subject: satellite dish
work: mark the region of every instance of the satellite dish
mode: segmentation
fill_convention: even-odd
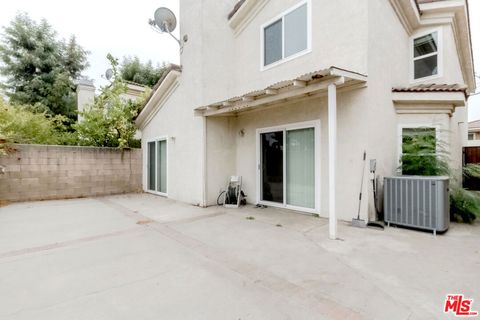
[[[163,32],[167,32],[170,33],[174,31],[176,27],[177,23],[177,20],[173,12],[169,9],[164,7],[157,8],[154,14],[154,22],[157,27]]]
[[[153,21],[151,18],[148,22],[152,28],[156,31],[160,33],[168,33],[171,37],[177,41],[180,47],[180,53],[182,53],[184,44],[189,39],[186,35],[183,37],[183,41],[174,36],[172,33],[175,29],[177,25],[177,20],[175,15],[169,8],[161,7],[155,10]]]
[[[105,73],[105,77],[108,81],[109,80],[113,77],[113,70],[109,68],[109,70],[108,68]]]

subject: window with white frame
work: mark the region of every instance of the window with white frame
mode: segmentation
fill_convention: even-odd
[[[413,71],[415,80],[429,77],[439,75],[439,31],[434,32],[430,33],[413,39]]]
[[[147,189],[152,192],[166,195],[167,191],[167,142],[166,138],[148,142],[147,147]]]
[[[309,14],[309,1],[303,1],[298,5],[284,13],[273,21],[262,27],[263,47],[263,67],[269,66],[277,62],[290,58],[307,51],[309,48],[309,27],[310,23]]]

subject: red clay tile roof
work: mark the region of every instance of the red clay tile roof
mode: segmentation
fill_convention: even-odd
[[[406,87],[402,87],[392,88],[392,92],[463,92],[467,96],[467,87],[456,84],[420,84],[414,86]]]

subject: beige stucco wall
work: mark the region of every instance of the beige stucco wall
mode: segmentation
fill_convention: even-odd
[[[367,159],[377,159],[377,175],[381,191],[384,177],[394,175],[398,166],[397,155],[397,145],[399,137],[397,135],[397,115],[392,100],[392,87],[409,85],[409,50],[410,46],[409,37],[396,15],[388,1],[369,1],[369,17],[368,21],[369,29],[368,47],[369,52],[368,61],[368,105],[367,126],[368,136]],[[368,191],[369,207],[369,214],[372,219],[375,215],[372,184],[370,180],[365,187]],[[382,193],[380,191],[379,196],[381,204]]]
[[[142,129],[142,148],[144,155],[144,168],[147,168],[147,142],[159,138],[167,137],[167,146],[168,150],[167,161],[168,178],[167,179],[167,192],[169,197],[175,199],[197,205],[202,203],[202,166],[203,142],[202,138],[203,134],[203,119],[194,115],[192,104],[197,100],[194,94],[195,90],[190,82],[184,82],[188,77],[188,72],[182,75],[178,86],[168,101],[162,106],[157,115],[150,121],[146,127]],[[147,181],[146,170],[143,177],[144,189],[146,191]]]
[[[141,192],[142,162],[142,154],[140,149],[121,150],[113,148],[105,148],[62,146],[30,145],[13,145],[15,151],[8,155],[0,157],[0,165],[5,167],[5,173],[0,175],[0,200],[15,201],[44,200],[96,196],[134,192]]]
[[[183,70],[177,87],[172,94],[162,105],[155,117],[143,129],[143,148],[146,153],[146,142],[156,137],[168,136],[169,149],[168,162],[168,197],[194,204],[202,204],[204,195],[208,205],[214,204],[220,190],[224,188],[229,175],[242,175],[245,191],[251,204],[256,202],[256,129],[266,127],[320,119],[321,123],[321,216],[328,216],[328,135],[326,98],[319,98],[288,104],[277,105],[231,117],[203,118],[194,114],[195,108],[263,88],[280,81],[294,78],[305,73],[335,66],[368,75],[367,87],[338,94],[338,151],[337,204],[339,218],[348,220],[357,214],[363,151],[368,152],[363,193],[362,217],[374,217],[372,186],[368,173],[370,159],[377,159],[377,176],[380,182],[387,176],[396,175],[398,166],[399,126],[403,124],[438,124],[449,135],[445,137],[452,145],[453,163],[457,167],[461,154],[461,142],[467,134],[460,123],[466,119],[466,112],[460,108],[450,118],[447,114],[439,115],[397,114],[392,98],[392,87],[412,85],[411,72],[411,36],[402,26],[389,1],[312,0],[313,21],[312,26],[312,52],[267,70],[260,71],[260,26],[298,2],[294,0],[267,1],[265,7],[257,13],[239,34],[235,35],[225,19],[237,0],[211,1],[183,0],[181,7],[180,33],[189,35],[181,57]],[[436,26],[442,30],[443,44],[443,75],[434,80],[438,83],[463,83],[458,61],[451,26]],[[244,135],[238,133],[243,129]]]
[[[257,129],[309,121],[320,120],[320,190],[316,190],[320,197],[320,215],[328,217],[328,119],[326,98],[318,98],[276,106],[264,111],[251,112],[239,115],[236,119],[235,131],[245,130],[244,136],[236,135],[236,174],[243,176],[244,189],[247,194],[249,203],[256,203],[256,195],[259,191],[256,184],[258,147],[256,143],[256,134]],[[337,202],[339,218],[347,220],[358,213],[358,196],[361,181],[363,152],[366,147],[366,137],[367,131],[365,118],[366,102],[366,89],[360,89],[338,95],[338,138],[337,150],[338,154],[337,169]],[[363,207],[362,217],[367,213]]]
[[[461,168],[462,146],[466,136],[465,128],[461,123],[467,123],[467,114],[464,108],[457,108],[452,116],[445,114],[397,114],[392,98],[391,87],[403,87],[423,83],[464,83],[458,60],[451,25],[443,25],[415,30],[412,35],[408,34],[401,24],[388,1],[377,1],[371,0],[369,4],[369,14],[368,99],[369,112],[368,121],[368,151],[369,158],[377,159],[377,173],[380,184],[380,204],[383,195],[381,194],[383,178],[398,173],[399,157],[398,150],[400,145],[401,137],[399,128],[403,125],[420,126],[432,125],[440,129],[440,139],[450,146],[451,162],[452,167],[456,169]],[[434,79],[413,81],[411,56],[412,39],[419,34],[435,30],[441,30],[443,42],[442,58],[443,70],[441,76]],[[374,215],[373,204],[370,200],[370,216]],[[372,191],[371,186],[367,188]]]
[[[208,118],[206,124],[207,131],[206,156],[206,172],[207,182],[206,189],[208,205],[215,205],[219,193],[226,188],[229,177],[235,175],[239,175],[237,168],[237,139],[240,135],[237,127],[235,118],[225,117],[219,117],[217,118]]]
[[[264,71],[260,70],[261,52],[260,34],[262,25],[299,2],[295,0],[270,0],[236,37],[229,25],[226,17],[237,1],[209,1],[183,0],[181,7],[181,34],[188,34],[189,38],[181,58],[185,70],[191,66],[199,72],[198,76],[203,79],[201,105],[218,101],[266,87],[280,80],[291,79],[309,72],[335,66],[363,73],[367,72],[367,52],[366,47],[368,30],[366,25],[368,2],[362,1],[338,0],[334,1],[322,0],[312,0],[312,51],[298,58]]]

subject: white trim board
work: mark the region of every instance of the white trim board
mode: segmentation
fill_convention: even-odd
[[[436,138],[437,142],[442,141],[441,130],[441,124],[436,124],[421,122],[416,123],[406,123],[398,124],[397,129],[397,157],[396,155],[397,163],[396,172],[401,174],[401,160],[403,140],[403,129],[413,128],[417,129],[418,128],[434,128],[435,130]],[[438,154],[438,142],[436,145],[437,150],[436,151]]]

